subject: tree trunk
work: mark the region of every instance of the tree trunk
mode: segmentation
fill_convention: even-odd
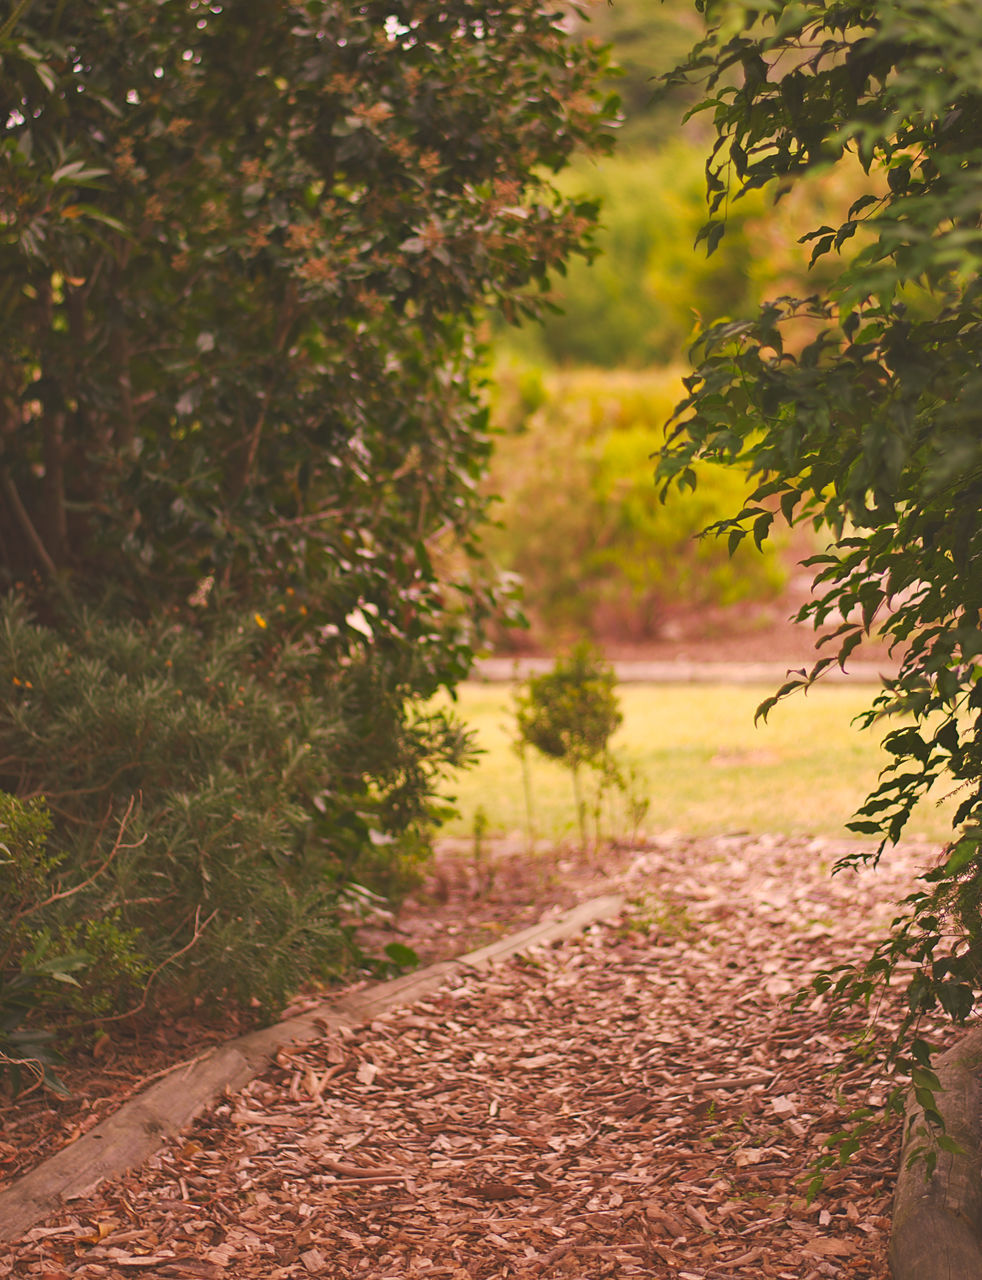
[[[982,1027],[972,1031],[933,1064],[943,1089],[936,1096],[936,1107],[944,1118],[946,1134],[962,1147],[962,1154],[939,1152],[935,1170],[928,1178],[923,1157],[919,1157],[908,1167],[909,1152],[918,1145],[917,1131],[927,1126],[922,1111],[912,1097],[908,1105],[902,1161],[895,1194],[890,1260],[895,1280],[979,1280],[982,1275]]]

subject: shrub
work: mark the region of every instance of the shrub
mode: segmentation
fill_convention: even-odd
[[[523,578],[527,610],[545,640],[576,634],[642,640],[654,636],[673,611],[771,598],[786,580],[779,549],[769,546],[763,554],[744,546],[732,557],[716,539],[699,539],[697,534],[740,502],[745,488],[737,474],[703,462],[697,489],[670,506],[660,503],[652,483],[652,454],[663,441],[662,429],[675,401],[680,381],[673,371],[644,374],[583,371],[533,377],[521,365],[500,368],[495,417],[504,432],[490,482],[502,496],[498,526],[485,540],[494,562]]]
[[[27,795],[44,789],[51,807],[51,843],[74,883],[87,882],[60,911],[54,903],[44,919],[52,945],[81,947],[91,958],[91,989],[85,996],[89,1017],[129,1006],[152,971],[156,997],[170,1002],[230,996],[275,1008],[303,980],[338,972],[355,953],[344,921],[345,887],[356,880],[389,888],[419,854],[435,812],[435,788],[442,769],[466,758],[466,738],[447,716],[416,713],[379,663],[353,660],[341,670],[328,665],[282,613],[228,620],[205,632],[176,622],[124,623],[91,611],[63,619],[58,631],[37,625],[15,601],[0,608],[0,782]],[[383,867],[363,865],[370,850],[384,850]]]
[[[596,88],[605,55],[572,40],[563,16],[530,0],[392,7],[384,0],[206,5],[137,0],[34,0],[0,20],[0,178],[6,198],[0,218],[0,346],[0,593],[29,599],[34,622],[12,601],[0,615],[0,787],[50,800],[52,844],[73,897],[44,920],[50,945],[86,945],[94,982],[108,988],[89,1013],[141,1000],[148,981],[160,999],[237,996],[274,1006],[303,977],[334,971],[352,950],[342,907],[354,879],[403,880],[425,847],[435,778],[465,751],[459,730],[416,707],[466,675],[482,615],[494,606],[494,588],[473,576],[438,572],[447,543],[466,561],[489,501],[481,485],[491,444],[475,378],[475,316],[491,303],[514,316],[538,313],[550,274],[588,246],[594,210],[551,184],[574,150],[608,147],[612,103]]]
[[[614,772],[609,753],[609,740],[623,720],[618,702],[614,672],[584,643],[580,643],[564,658],[557,659],[552,671],[530,677],[517,695],[516,716],[520,750],[526,745],[559,762],[570,771],[574,790],[581,840],[585,847],[587,839],[585,805],[580,784],[580,771],[585,766],[611,776]]]
[[[41,913],[51,906],[59,891],[57,880],[59,860],[48,851],[47,842],[51,824],[46,804],[38,798],[24,802],[0,791],[0,916],[5,924],[0,939],[0,1078],[6,1078],[17,1093],[27,1081],[44,1083],[58,1093],[65,1089],[52,1070],[61,1059],[51,1044],[53,1036],[42,1024],[51,1006],[59,1001],[65,986],[77,986],[76,973],[87,965],[89,958],[85,953],[57,954],[44,930],[36,931]]]

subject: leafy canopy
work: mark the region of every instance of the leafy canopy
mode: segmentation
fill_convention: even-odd
[[[770,187],[779,194],[811,171],[851,166],[864,176],[865,190],[833,221],[801,236],[813,259],[838,256],[839,278],[815,297],[773,299],[752,320],[718,324],[704,332],[659,470],[663,485],[694,483],[693,460],[703,457],[746,468],[757,486],[742,512],[716,526],[735,545],[748,536],[762,543],[778,517],[811,521],[831,532],[830,550],[812,560],[817,591],[798,617],[836,623],[831,654],[779,690],[777,698],[812,681],[878,628],[892,643],[901,663],[866,719],[903,711],[913,718],[884,739],[894,761],[858,815],[853,829],[880,838],[877,854],[899,837],[913,806],[937,778],[955,781],[960,795],[955,841],[924,893],[916,894],[868,972],[843,976],[838,988],[868,993],[870,977],[912,958],[919,970],[908,991],[912,1016],[938,1002],[956,1019],[967,1015],[979,986],[978,886],[982,879],[982,445],[977,423],[982,384],[982,226],[982,10],[971,0],[755,0],[705,0],[709,31],[677,76],[704,81],[717,135],[707,171],[711,218],[702,233],[712,251],[724,232],[730,205],[755,188]],[[953,954],[941,943],[953,913],[962,918]]]
[[[15,12],[0,33],[0,178],[6,197],[0,228],[0,485],[0,576],[7,586],[39,574],[91,597],[111,582],[132,601],[183,603],[203,581],[223,600],[261,600],[273,588],[308,586],[319,624],[339,627],[346,643],[380,633],[427,648],[443,608],[430,559],[437,544],[452,536],[467,545],[484,508],[475,486],[490,445],[470,373],[472,318],[491,300],[512,315],[535,313],[548,273],[584,244],[593,208],[559,196],[548,182],[577,146],[603,145],[607,105],[594,88],[603,55],[568,40],[561,16],[529,0],[432,4],[304,0],[223,5],[147,0],[40,0]]]

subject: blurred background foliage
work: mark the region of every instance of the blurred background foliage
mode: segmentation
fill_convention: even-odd
[[[684,610],[718,609],[742,602],[772,600],[785,584],[787,573],[779,540],[763,554],[748,545],[731,558],[724,542],[697,536],[720,513],[740,508],[746,490],[739,474],[701,463],[696,490],[663,505],[652,481],[651,455],[661,445],[663,425],[681,393],[681,369],[677,366],[646,370],[565,368],[499,362],[495,372],[495,418],[503,430],[492,463],[489,485],[500,497],[497,526],[485,536],[488,550],[498,564],[521,577],[535,635],[562,643],[584,635],[637,643],[657,637],[667,619]]]
[[[698,95],[683,85],[665,91],[658,84],[700,35],[702,21],[689,0],[619,0],[588,5],[573,27],[580,39],[608,41],[624,117],[614,155],[576,157],[556,182],[568,199],[600,204],[595,257],[571,259],[552,281],[547,312],[516,330],[490,318],[492,423],[499,433],[487,491],[501,496],[497,528],[484,541],[491,562],[521,576],[530,633],[510,642],[545,650],[580,635],[602,644],[655,640],[673,619],[739,604],[764,606],[781,594],[797,558],[813,549],[785,536],[762,553],[747,547],[731,560],[723,544],[695,538],[701,529],[737,510],[744,494],[737,477],[709,467],[700,477],[697,494],[661,507],[654,490],[652,454],[663,444],[663,427],[680,398],[689,345],[702,323],[751,317],[763,300],[825,291],[837,269],[831,255],[809,267],[810,247],[797,244],[800,228],[836,223],[867,179],[846,165],[813,173],[776,201],[771,193],[750,192],[727,210],[727,233],[710,260],[696,238],[706,220],[705,165],[712,130],[702,117],[681,123]],[[802,346],[813,336],[814,326],[803,320],[787,346]]]

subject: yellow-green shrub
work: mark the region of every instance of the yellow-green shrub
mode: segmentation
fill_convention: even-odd
[[[487,539],[489,553],[502,568],[519,574],[524,580],[528,613],[549,639],[574,631],[642,640],[654,636],[669,611],[771,597],[784,585],[784,571],[777,551],[741,547],[732,559],[721,541],[696,536],[709,524],[740,509],[743,495],[739,476],[708,464],[700,464],[697,490],[663,505],[654,486],[652,453],[663,443],[663,425],[682,392],[678,370],[641,372],[587,370],[545,373],[517,365],[497,369],[496,418],[503,432],[490,481],[501,498],[498,529]]]

